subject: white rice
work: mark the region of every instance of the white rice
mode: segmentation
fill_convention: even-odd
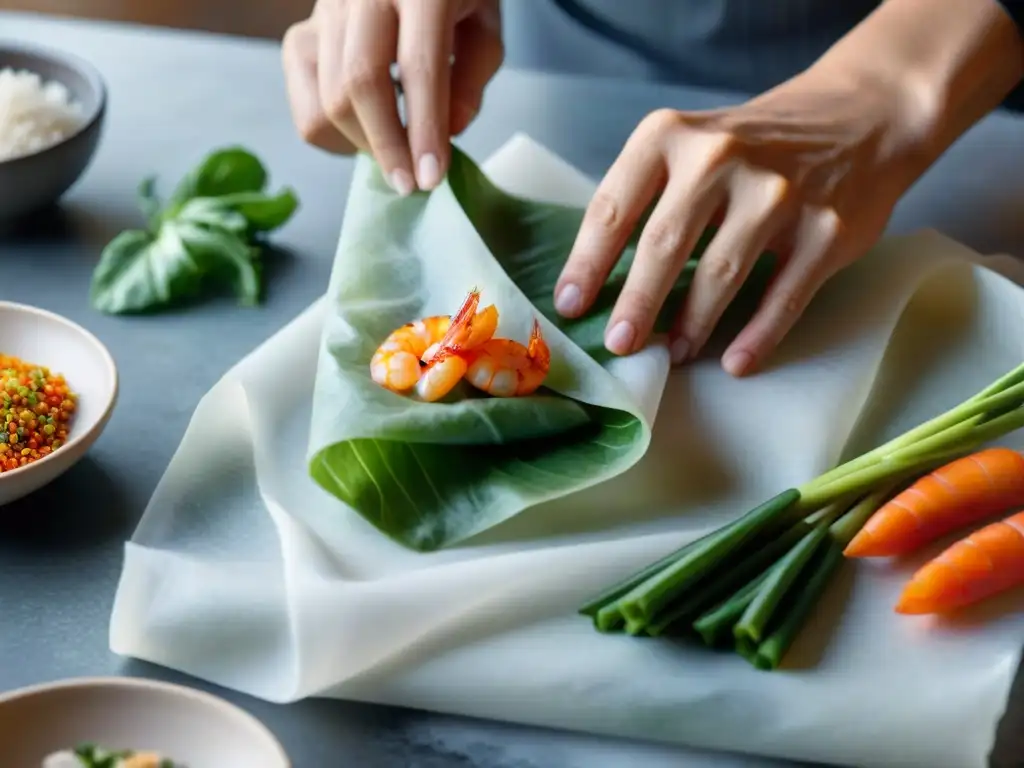
[[[34,153],[58,143],[78,130],[83,121],[83,112],[80,104],[75,101],[64,85],[51,81],[43,81],[39,75],[28,71],[5,68],[0,70],[0,161]]]

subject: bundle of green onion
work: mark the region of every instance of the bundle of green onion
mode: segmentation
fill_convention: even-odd
[[[797,488],[786,490],[729,524],[677,550],[611,588],[579,610],[581,614],[591,617],[597,630],[649,637],[698,635],[708,646],[731,647],[759,669],[776,669],[844,559],[842,551],[872,515],[900,486],[1024,425],[1024,368],[1023,364],[960,405]]]

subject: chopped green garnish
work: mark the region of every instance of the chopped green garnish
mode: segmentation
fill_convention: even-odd
[[[120,762],[133,756],[135,752],[131,750],[109,751],[92,744],[83,744],[76,748],[73,752],[80,762],[83,768],[119,768]],[[159,764],[159,768],[186,768],[169,759],[163,759]]]
[[[79,746],[73,752],[85,768],[117,768],[119,761],[131,756],[133,752],[126,750],[115,752],[104,750],[94,745],[88,744]]]

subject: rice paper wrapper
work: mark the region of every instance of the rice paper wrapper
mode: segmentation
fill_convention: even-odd
[[[668,352],[662,343],[626,360],[609,358],[602,367],[591,355],[603,348],[594,320],[557,326],[550,296],[583,214],[579,209],[516,199],[494,187],[469,159],[456,150],[447,180],[432,193],[400,197],[386,183],[377,165],[364,155],[358,159],[327,298],[327,314],[314,390],[309,468],[314,479],[387,535],[415,550],[435,550],[486,530],[530,506],[584,489],[625,471],[642,457],[650,441],[650,425],[668,375]],[[471,288],[481,291],[481,307],[493,303],[500,313],[497,335],[526,342],[536,319],[550,348],[551,368],[540,391],[528,397],[479,397],[464,383],[443,402],[430,403],[383,389],[371,380],[368,362],[392,330],[424,317],[454,314]],[[550,320],[536,306],[546,306]]]
[[[757,672],[739,658],[672,642],[598,635],[574,609],[605,586],[776,493],[959,402],[1022,361],[1024,291],[980,262],[1017,269],[1009,259],[987,260],[933,232],[884,241],[870,255],[829,282],[781,348],[770,370],[750,379],[731,380],[712,359],[668,375],[650,445],[641,461],[609,481],[531,507],[456,546],[421,554],[389,538],[310,479],[305,458],[280,446],[305,444],[324,339],[340,329],[335,294],[314,306],[232,369],[203,399],[127,550],[111,623],[111,649],[280,703],[311,696],[337,697],[612,735],[836,764],[941,768],[983,767],[1019,660],[1024,624],[1020,594],[1011,594],[942,624],[896,616],[891,607],[916,562],[898,566],[862,563],[846,567],[779,672]],[[516,194],[581,205],[594,185],[526,138],[518,137],[485,164],[490,178]],[[658,372],[654,362],[638,387],[611,371],[601,386],[636,405]],[[445,312],[464,289],[435,287],[422,304]],[[341,425],[314,425],[312,444],[335,438]],[[510,312],[518,333],[526,307],[518,302]],[[1020,448],[1017,434],[1001,442]]]

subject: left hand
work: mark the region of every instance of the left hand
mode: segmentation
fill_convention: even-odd
[[[603,180],[588,207],[578,236],[556,287],[556,308],[567,317],[585,314],[647,207],[661,195],[641,234],[634,261],[605,333],[605,344],[612,353],[629,354],[641,348],[652,331],[657,314],[705,228],[720,221],[720,227],[697,267],[691,288],[670,333],[673,364],[697,356],[762,252],[771,250],[780,256],[781,266],[755,315],[727,348],[721,364],[732,375],[744,375],[762,364],[792,327],[825,281],[866,252],[882,234],[897,200],[927,166],[926,129],[911,100],[879,81],[844,82],[842,74],[809,71],[740,106],[704,112],[655,111],[642,121]]]

